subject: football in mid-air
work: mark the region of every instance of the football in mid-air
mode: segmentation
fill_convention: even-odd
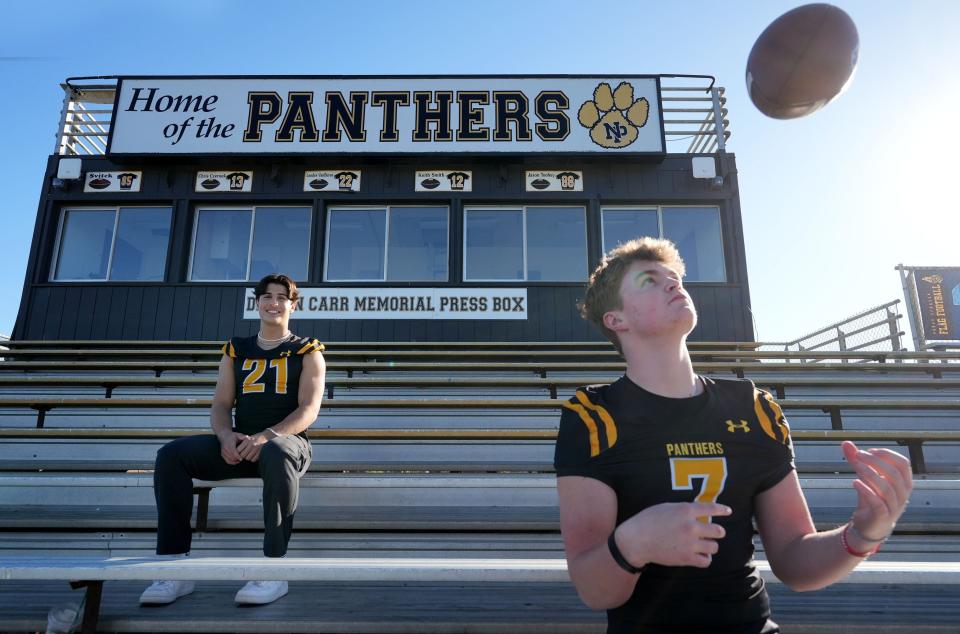
[[[762,32],[749,54],[746,71],[747,90],[755,106],[764,114],[775,119],[791,119],[808,115],[820,109],[844,91],[853,76],[858,61],[859,39],[855,24],[843,10],[828,4],[817,3],[798,7],[780,16]]]

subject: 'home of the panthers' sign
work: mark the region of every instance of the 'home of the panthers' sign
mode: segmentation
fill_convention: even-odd
[[[456,77],[308,77],[302,78],[132,77],[120,78],[107,151],[113,155],[186,154],[283,154],[544,153],[663,154],[665,150],[658,76],[499,76]]]

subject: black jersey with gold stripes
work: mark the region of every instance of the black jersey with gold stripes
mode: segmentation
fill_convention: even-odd
[[[237,431],[248,435],[258,433],[270,426],[280,422],[299,407],[299,385],[304,355],[322,351],[325,346],[315,339],[293,336],[272,350],[264,350],[257,345],[257,336],[242,338],[236,336],[223,345],[222,352],[233,360],[235,380],[235,427]]]
[[[708,568],[648,565],[641,574],[631,598],[623,605],[608,611],[609,632],[633,632],[672,628],[694,632],[764,621],[769,615],[769,604],[764,585],[753,564],[753,518],[755,497],[779,482],[795,468],[789,428],[781,410],[770,394],[756,388],[751,381],[701,378],[705,389],[701,395],[686,399],[667,398],[647,392],[625,376],[612,384],[580,388],[564,405],[555,453],[557,476],[582,476],[596,479],[610,486],[617,495],[617,525],[652,505],[671,502],[717,502],[733,508],[732,516],[712,518],[727,530]]]

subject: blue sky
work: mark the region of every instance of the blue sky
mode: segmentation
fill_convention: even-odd
[[[0,170],[3,174],[0,286],[8,300],[0,305],[0,333],[11,332],[20,299],[46,157],[52,152],[62,98],[59,83],[68,76],[131,74],[434,74],[510,73],[606,74],[679,73],[713,74],[727,90],[732,134],[728,149],[737,156],[749,277],[757,336],[764,341],[792,339],[873,305],[903,297],[895,265],[960,265],[960,209],[951,187],[958,180],[960,135],[953,113],[960,101],[960,36],[960,3],[953,0],[836,0],[857,24],[861,42],[859,69],[847,92],[819,113],[796,121],[766,119],[750,103],[744,88],[744,66],[753,41],[772,20],[801,2],[774,0],[722,3],[703,1],[649,2],[502,1],[472,2],[214,2],[174,0],[158,4],[105,0],[82,6],[66,2],[7,3],[0,28],[0,121]]]

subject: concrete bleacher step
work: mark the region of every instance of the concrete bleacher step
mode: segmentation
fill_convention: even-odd
[[[305,480],[290,557],[447,557],[562,558],[550,440],[456,441],[333,440],[314,440],[314,466]],[[602,632],[605,618],[584,608],[569,583],[538,584],[294,583],[289,596],[267,608],[235,609],[231,598],[241,582],[203,583],[197,593],[167,608],[143,609],[135,601],[144,583],[108,581],[100,631],[448,632]],[[169,438],[2,438],[0,446],[0,555],[143,556],[154,550],[156,518],[151,474],[120,471],[152,468],[154,451]],[[422,399],[549,400],[549,377],[584,383],[605,382],[620,375],[623,366],[602,343],[603,354],[578,354],[557,345],[555,353],[481,354],[424,355],[410,342],[399,355],[393,349],[360,351],[331,345],[327,360],[333,393],[315,428],[555,430],[560,410],[548,404],[542,409],[362,407],[364,400]],[[695,361],[696,370],[730,378],[739,372],[763,385],[780,383],[785,399],[871,399],[890,406],[872,410],[843,409],[845,430],[960,430],[960,364],[929,354],[920,364],[905,354],[886,363],[779,362],[764,354],[718,352],[708,362]],[[775,616],[789,632],[899,633],[960,632],[960,584],[939,586],[844,584],[818,593],[793,594],[779,584],[771,584]],[[216,343],[204,355],[135,353],[104,360],[71,361],[60,352],[0,362],[0,397],[103,397],[108,387],[88,383],[105,375],[136,376],[142,383],[112,387],[113,398],[210,398],[216,371]],[[912,502],[893,537],[873,562],[955,562],[960,560],[960,443],[942,439],[923,442],[928,475],[918,479]],[[263,533],[259,482],[237,481],[212,489],[207,530],[194,535],[195,556],[258,557]],[[848,519],[855,503],[849,468],[840,458],[836,441],[797,441],[797,462],[818,529],[835,527]],[[191,430],[208,426],[208,413],[203,407],[165,408],[122,407],[56,408],[46,414],[45,427],[86,430],[137,429]],[[49,606],[80,597],[63,582],[12,581],[0,585],[0,631],[42,629]],[[786,409],[793,430],[831,430],[831,416],[817,409]],[[0,428],[34,428],[38,413],[20,405],[0,410]],[[897,409],[897,401],[948,403],[943,410]],[[68,385],[47,379],[73,376],[89,384]],[[558,399],[569,397],[574,387],[563,383],[555,388]],[[165,384],[150,384],[156,375],[173,379]],[[195,347],[182,341],[166,350]],[[105,347],[132,348],[131,341]],[[895,447],[891,440],[870,445]]]
[[[452,421],[459,427],[522,428],[555,429],[560,415],[560,405],[545,404],[534,408],[516,408],[504,407],[493,410],[450,403],[445,405],[421,408],[411,404],[392,410],[381,407],[364,407],[361,401],[350,402],[347,408],[340,400],[338,405],[327,402],[316,425],[317,429],[334,424],[338,427],[450,427]],[[159,427],[182,428],[206,428],[209,421],[209,412],[199,408],[124,406],[119,401],[108,408],[91,407],[75,408],[67,406],[55,408],[45,414],[44,428]],[[951,402],[953,410],[923,410],[897,409],[851,410],[843,412],[843,428],[851,430],[911,429],[922,430],[960,430],[960,398]],[[791,409],[787,404],[785,413],[792,429],[832,429],[830,414],[816,409]],[[37,412],[27,407],[0,408],[0,420],[6,428],[32,428],[37,426]]]
[[[549,438],[542,440],[422,440],[314,439],[311,472],[368,471],[448,471],[471,472],[508,471],[553,472],[554,440]],[[5,437],[0,444],[0,471],[43,471],[48,472],[153,470],[157,450],[172,438],[166,435],[162,437],[123,438],[83,437],[58,438],[54,437],[34,438]],[[838,441],[804,440],[795,428],[794,442],[797,466],[801,474],[832,473],[852,473],[852,468],[843,458]],[[960,474],[960,442],[926,442],[923,451],[927,473],[946,477]],[[907,449],[893,441],[872,440],[860,442],[873,447],[884,447],[908,455]]]
[[[301,479],[300,504],[305,507],[429,505],[438,507],[555,506],[557,502],[555,476],[547,473],[311,473]],[[70,503],[76,505],[152,505],[153,501],[153,473],[102,474],[92,473],[61,474],[55,473],[7,473],[0,480],[0,496],[8,506]],[[850,475],[823,476],[801,477],[800,481],[813,509],[822,506],[842,506],[856,500]],[[197,487],[214,487],[210,497],[211,508],[218,506],[259,506],[262,483],[258,478],[240,478],[219,482],[194,481]],[[941,479],[929,477],[915,481],[909,510],[926,507],[948,509],[960,512],[960,496],[956,495],[959,481],[953,478]]]
[[[136,582],[108,581],[105,585],[99,632],[301,632],[409,634],[475,633],[480,634],[600,634],[606,630],[605,614],[584,607],[570,583],[478,584],[291,582],[289,595],[268,606],[236,608],[232,599],[241,582],[199,582],[195,592],[166,607],[141,607],[136,600],[146,584]],[[960,620],[960,585],[928,586],[892,584],[879,588],[875,585],[839,584],[821,591],[797,594],[778,584],[768,586],[775,620],[791,634],[956,634],[956,625]],[[47,611],[54,605],[80,601],[80,591],[71,591],[65,582],[27,581],[5,589],[5,600],[0,603],[0,628],[6,631],[36,631],[45,629]]]
[[[288,553],[289,557],[453,557],[457,558],[494,557],[527,559],[536,558],[563,558],[563,546],[559,533],[499,532],[448,532],[328,531],[317,532],[298,530],[292,536]],[[79,532],[6,531],[0,543],[0,558],[58,553],[71,556],[125,557],[147,557],[155,554],[156,534],[151,531],[99,532],[95,533]],[[197,556],[223,556],[256,557],[262,554],[263,533],[255,530],[247,532],[195,532],[192,541],[192,555]],[[945,552],[960,549],[960,539],[957,544],[944,543]]]
[[[382,530],[509,531],[559,531],[559,514],[555,506],[503,507],[467,507],[463,508],[439,507],[379,506],[373,507],[352,506],[348,507],[308,507],[297,510],[296,530]],[[156,530],[155,506],[113,505],[83,506],[63,505],[53,508],[47,505],[0,508],[0,524],[9,529],[24,530],[56,529],[68,526],[74,529],[101,530]],[[897,530],[905,533],[946,534],[960,534],[960,512],[956,509],[915,507],[905,512],[898,523]],[[262,510],[252,505],[240,507],[211,508],[207,524],[209,530],[262,530]],[[811,511],[818,530],[828,530],[849,521],[852,506],[846,505],[839,507],[820,506]]]
[[[538,371],[511,375],[501,371],[470,372],[464,371],[452,375],[444,365],[438,364],[429,369],[398,371],[388,374],[366,373],[347,378],[345,373],[332,370],[326,374],[328,387],[333,387],[334,397],[352,390],[370,393],[380,389],[396,389],[443,393],[448,390],[468,386],[471,390],[524,388],[540,390],[555,386],[560,392],[569,393],[581,385],[609,383],[622,376],[623,370],[604,372],[575,371],[561,376],[540,377]],[[108,373],[79,371],[69,374],[62,372],[4,372],[5,364],[0,361],[0,394],[38,393],[67,394],[74,392],[103,392],[105,386],[110,386],[113,394],[149,394],[157,391],[171,395],[209,394],[217,381],[214,372],[176,374],[169,372],[158,378],[138,373],[112,371]],[[956,395],[960,387],[960,381],[954,376],[939,379],[910,376],[853,376],[836,373],[769,373],[758,373],[747,375],[758,387],[775,391],[780,387],[791,399],[811,395],[843,395],[847,392],[875,396],[894,395],[901,398],[939,394]],[[707,374],[710,378],[720,379],[733,378],[728,374]]]
[[[311,472],[352,471],[359,467],[365,470],[414,471],[552,471],[554,444],[553,440],[532,440],[519,442],[438,440],[434,441],[398,441],[332,440],[314,443]],[[31,470],[46,465],[60,471],[122,471],[134,469],[153,470],[156,453],[169,439],[23,439],[11,438],[0,443],[0,471]]]
[[[450,532],[332,531],[297,530],[292,537],[288,553],[290,557],[344,557],[361,558],[392,557],[469,558],[480,557],[526,559],[564,557],[562,538],[558,531],[532,532]],[[81,532],[6,531],[0,541],[0,558],[35,556],[150,557],[155,553],[156,535],[153,531]],[[871,561],[888,562],[960,562],[960,535],[898,535],[889,539]],[[263,535],[260,530],[245,531],[211,531],[194,533],[191,554],[198,557],[259,557],[262,552]],[[755,536],[756,560],[765,561],[762,541]]]
[[[557,530],[558,524],[556,493],[553,474],[313,474],[303,478],[297,522],[298,530],[494,530]],[[21,530],[58,528],[64,525],[94,530],[153,529],[156,523],[151,474],[8,474],[0,478],[0,525]],[[897,526],[900,532],[960,533],[960,499],[957,479],[930,479],[916,480],[911,504]],[[262,526],[261,495],[262,483],[256,479],[239,479],[220,483],[211,491],[208,527],[213,530],[255,530]],[[846,521],[857,501],[849,476],[800,478],[815,520],[820,527],[828,528]]]
[[[474,556],[464,558],[448,556],[434,557],[385,556],[280,558],[226,556],[192,556],[184,558],[71,556],[58,558],[18,555],[0,558],[0,580],[19,580],[148,581],[156,579],[205,581],[226,580],[265,580],[354,582],[361,583],[395,582],[504,583],[569,583],[566,558],[529,558]],[[864,561],[836,583],[876,584],[915,583],[919,585],[960,585],[960,562],[918,562]],[[755,563],[758,575],[768,583],[780,583],[768,562],[760,560]]]

